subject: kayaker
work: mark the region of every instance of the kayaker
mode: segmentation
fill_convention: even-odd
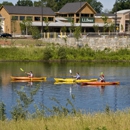
[[[105,78],[103,73],[102,71],[99,77],[100,82],[105,82]]]
[[[33,76],[33,74],[31,70],[29,73],[25,72],[28,76],[28,77],[32,78]]]
[[[77,72],[75,76],[72,76],[78,80],[78,79],[82,79],[81,78],[78,72]]]

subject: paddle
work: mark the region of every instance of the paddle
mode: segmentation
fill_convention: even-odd
[[[72,70],[70,69],[69,71],[72,76]]]
[[[23,72],[25,71],[21,68],[19,69]],[[26,72],[25,72],[26,74],[28,73]]]
[[[25,71],[21,68],[19,69],[23,72]]]

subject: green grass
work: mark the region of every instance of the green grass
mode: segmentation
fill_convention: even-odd
[[[29,120],[20,120],[16,121],[12,120],[8,121],[0,121],[0,125],[2,129],[3,130],[129,130],[130,128],[129,124],[130,120],[130,110],[127,111],[122,112],[118,112],[120,111],[113,113],[115,112],[110,112],[109,114],[105,113],[86,114],[78,114],[74,116],[66,116],[68,117],[60,116],[56,116],[45,118],[40,118]]]
[[[101,51],[95,51],[91,49],[86,46],[79,49],[77,46],[77,48],[64,46],[58,44],[50,43],[45,43],[40,40],[24,39],[7,39],[5,40],[12,43],[8,46],[0,47],[0,54],[1,52],[0,59],[2,61],[43,61],[43,60],[50,61],[58,60],[73,61],[108,61],[112,62],[117,61],[130,61],[130,50],[126,49],[122,49],[115,51],[111,51],[111,50],[106,48],[105,50]],[[0,39],[0,43],[2,40],[3,39]],[[4,38],[3,41],[5,42]]]

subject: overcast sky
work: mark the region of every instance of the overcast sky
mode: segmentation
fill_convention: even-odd
[[[103,11],[105,9],[111,10],[112,9],[115,2],[115,0],[96,0],[100,2],[103,4]],[[13,4],[16,4],[18,0],[8,0],[8,2],[12,2]],[[6,1],[6,0],[2,0],[2,1]],[[35,1],[39,1],[39,0],[35,0]],[[34,1],[34,0],[33,0]]]

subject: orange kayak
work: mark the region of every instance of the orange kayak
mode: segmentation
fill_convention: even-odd
[[[81,85],[119,85],[121,83],[117,81],[118,82],[102,82],[96,81],[98,82],[82,82]]]
[[[27,80],[31,81],[42,80],[46,80],[46,77],[31,77],[33,78],[27,77],[15,77],[11,76],[11,80]]]

